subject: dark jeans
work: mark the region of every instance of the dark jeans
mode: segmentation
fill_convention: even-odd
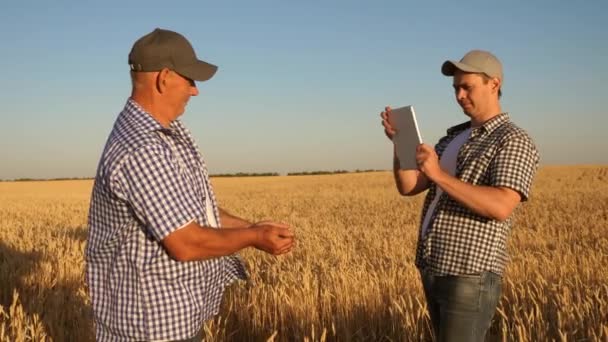
[[[497,307],[500,298],[502,287],[502,280],[500,276],[491,272],[484,272],[474,275],[448,276],[435,276],[422,270],[421,274],[424,291],[436,341],[483,341]]]

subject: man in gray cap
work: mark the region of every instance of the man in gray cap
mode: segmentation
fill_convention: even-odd
[[[188,40],[176,32],[157,29],[135,42],[129,55],[132,83],[132,94],[116,120],[100,160],[93,189],[88,222],[89,231],[86,249],[86,278],[91,298],[98,341],[201,341],[203,321],[217,314],[224,288],[234,280],[247,277],[246,271],[236,252],[247,247],[253,247],[274,255],[290,252],[295,238],[290,228],[283,224],[267,221],[254,224],[232,215],[218,207],[203,159],[190,133],[178,118],[184,111],[189,98],[198,94],[195,81],[205,81],[213,76],[218,67],[198,59]]]
[[[417,170],[399,170],[399,160],[395,155],[394,171],[397,188],[403,196],[413,196],[428,189],[422,211],[415,263],[419,269],[435,336],[440,341],[483,341],[499,301],[502,283],[502,275],[507,261],[506,242],[511,226],[512,214],[520,202],[527,200],[539,160],[538,152],[530,137],[510,120],[508,114],[501,109],[500,100],[502,94],[503,74],[501,62],[488,51],[472,50],[459,61],[446,61],[441,68],[443,75],[452,76],[456,100],[470,120],[447,130],[447,135],[440,139],[434,148],[423,143],[416,147]],[[386,135],[391,139],[396,132],[389,122],[390,108],[386,107],[381,116]]]

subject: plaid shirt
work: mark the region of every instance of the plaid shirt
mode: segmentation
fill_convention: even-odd
[[[166,129],[130,98],[116,121],[101,157],[93,189],[88,221],[89,230],[86,251],[86,278],[93,306],[98,341],[165,340],[185,339],[196,335],[205,319],[217,314],[225,286],[237,278],[246,279],[246,270],[236,255],[193,262],[180,262],[171,258],[161,244],[162,239],[193,220],[207,227],[212,222],[219,222],[219,213],[204,162],[192,137],[183,124],[177,119]],[[211,201],[215,221],[206,216],[206,201]]]
[[[416,266],[437,275],[454,275],[473,274],[485,271],[490,271],[502,275],[508,258],[506,250],[506,240],[511,228],[511,218],[501,222],[478,215],[449,197],[448,193],[442,193],[432,215],[427,234],[419,237],[416,254]],[[539,155],[533,142],[526,132],[511,122],[507,114],[503,113],[493,118],[481,126],[472,130],[470,137],[460,149],[457,158],[456,177],[462,181],[475,185],[511,188],[521,195],[523,201],[527,200],[532,182],[539,160]],[[470,127],[470,121],[447,129],[447,136],[440,139],[434,148],[440,158],[449,143],[460,133]],[[437,185],[432,182],[423,206],[421,224],[437,191]]]

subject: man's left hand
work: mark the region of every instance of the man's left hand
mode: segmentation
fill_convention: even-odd
[[[419,144],[416,149],[416,160],[418,165],[418,169],[424,173],[430,180],[434,180],[439,176],[442,171],[439,164],[439,159],[433,147],[429,145],[425,144]]]

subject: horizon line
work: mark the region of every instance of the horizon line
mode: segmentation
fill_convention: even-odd
[[[382,172],[392,172],[392,169],[356,169],[352,170],[340,169],[335,170],[325,170],[299,171],[282,173],[278,172],[251,172],[217,173],[208,175],[211,178],[224,178],[253,177],[270,177],[293,176],[326,175],[338,174],[359,173]],[[94,180],[96,177],[88,176],[82,177],[65,177],[43,178],[33,178],[27,177],[8,179],[0,179],[0,182],[12,182],[59,181],[82,180]],[[608,164],[594,163],[582,163],[580,164],[547,164],[539,166],[539,170],[543,168],[562,167],[608,167]]]

